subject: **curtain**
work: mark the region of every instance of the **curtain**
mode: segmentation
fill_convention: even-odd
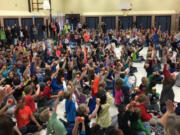
[[[144,30],[145,29],[151,28],[151,16],[137,16],[136,19],[136,24],[137,28],[141,28],[141,26]]]
[[[161,31],[165,32],[166,31],[170,32],[171,28],[171,16],[156,16],[155,19],[155,26],[158,30],[159,26],[161,26]]]
[[[99,17],[86,17],[86,22],[88,26],[88,27],[92,29],[93,27],[93,29],[97,29],[98,27],[99,21]]]
[[[33,23],[32,18],[23,18],[22,20],[21,18],[22,28],[25,28],[27,26],[28,27],[29,37],[31,41],[33,35],[32,32],[32,27]]]
[[[4,19],[4,26],[6,27],[10,26],[10,27],[15,25],[15,23],[18,27],[19,25],[18,19],[14,18],[10,19],[9,17],[8,19]]]
[[[35,18],[35,25],[37,26],[38,30],[38,39],[41,40],[43,39],[43,29],[42,28],[44,24],[44,19],[42,18]]]
[[[131,16],[120,16],[119,18],[119,22],[118,26],[119,24],[119,29],[121,29],[125,30],[133,27],[133,17]]]
[[[116,21],[115,17],[102,17],[102,21],[106,24],[107,30],[113,29],[114,31],[115,27],[115,23]]]

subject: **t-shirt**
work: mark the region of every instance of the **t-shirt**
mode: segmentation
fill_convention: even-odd
[[[60,120],[57,119],[57,115],[54,111],[48,121],[47,131],[46,135],[48,135],[52,133],[53,131],[55,134],[56,135],[66,135],[67,133],[67,132],[63,124]]]
[[[66,100],[65,104],[65,108],[67,116],[67,121],[70,122],[74,122],[75,121],[76,113],[76,108],[75,103],[71,100]]]
[[[34,114],[35,111],[36,113],[36,109],[34,100],[32,96],[30,95],[28,95],[25,97],[26,101],[26,106],[29,106]]]
[[[50,86],[46,86],[44,89],[43,94],[43,96],[50,98],[52,95],[51,91]]]
[[[113,103],[113,99],[108,92],[106,95],[107,99],[106,103],[101,105],[101,109],[99,113],[96,118],[96,123],[102,127],[102,128],[106,128],[110,126],[112,123],[112,119],[110,115],[109,109],[110,107]]]
[[[115,90],[115,102],[118,106],[119,105],[124,101],[124,95],[122,91],[123,90]]]
[[[32,114],[32,112],[29,106],[25,106],[24,108],[20,109],[18,113],[15,113],[16,121],[17,119],[17,124],[19,128],[24,127],[28,124],[30,123],[30,117]]]
[[[92,89],[92,97],[95,97],[98,92],[98,88],[99,82],[100,81],[99,77],[96,77],[94,80],[93,86]]]

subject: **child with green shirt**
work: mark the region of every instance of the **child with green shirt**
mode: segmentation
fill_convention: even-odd
[[[54,109],[52,113],[49,110],[49,108],[43,111],[40,116],[39,119],[43,122],[44,122],[48,121],[47,130],[47,131],[46,135],[51,135],[49,134],[58,135],[67,135],[67,132],[65,127],[63,123],[58,119],[57,120],[57,116],[56,109],[57,111],[57,106],[60,100],[60,97],[63,96],[59,93],[57,98],[54,104]]]

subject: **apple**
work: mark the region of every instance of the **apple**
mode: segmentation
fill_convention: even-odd
[[[13,103],[13,99],[9,99],[8,102],[8,103],[12,104]]]
[[[84,121],[85,120],[84,117],[81,117],[81,121]]]
[[[64,93],[65,92],[61,91],[59,93],[60,96],[64,95]]]
[[[78,116],[77,119],[79,122],[84,121],[84,117],[82,117]]]
[[[5,85],[5,87],[7,90],[11,90],[11,86],[9,85]]]
[[[80,123],[81,120],[81,117],[79,116],[78,115],[77,119]]]
[[[134,89],[137,91],[139,91],[139,88],[137,87]]]
[[[135,96],[135,101],[137,101],[139,97],[140,96]]]

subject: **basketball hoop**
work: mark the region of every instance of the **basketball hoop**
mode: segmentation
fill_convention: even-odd
[[[128,9],[123,9],[121,10],[123,14],[123,16],[128,16],[128,14],[130,10]]]
[[[121,12],[122,10],[123,16],[128,16],[129,11],[133,10],[132,9],[132,3],[128,2],[121,2],[119,6],[118,7],[118,8]]]

